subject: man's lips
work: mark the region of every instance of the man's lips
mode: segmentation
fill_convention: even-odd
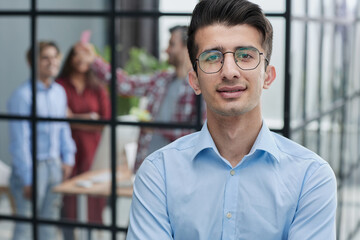
[[[246,89],[246,87],[238,86],[234,87],[222,87],[216,90],[224,98],[237,98],[241,96],[242,94]]]

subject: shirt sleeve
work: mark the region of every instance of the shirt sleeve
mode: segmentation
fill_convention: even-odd
[[[335,223],[337,199],[337,187],[335,175],[328,164],[323,164],[305,179],[301,195],[300,196],[295,216],[289,230],[289,240],[304,239],[319,239],[336,240],[336,228]]]
[[[13,170],[17,176],[21,178],[23,182],[23,184],[27,186],[32,184],[32,166],[31,143],[31,134],[30,125],[29,121],[25,120],[13,120],[9,122],[9,130],[10,142],[9,146],[12,157],[12,162]],[[24,116],[29,116],[31,107],[30,103],[26,101],[24,97],[17,93],[15,93],[9,100],[7,106],[9,113]]]
[[[168,240],[173,239],[170,223],[167,210],[165,184],[164,179],[157,167],[149,160],[145,160],[137,173],[134,188],[132,204],[130,212],[130,222],[127,236],[127,240],[159,239],[164,240]]]

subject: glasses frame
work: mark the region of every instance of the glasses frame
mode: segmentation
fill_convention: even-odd
[[[244,47],[240,47],[235,50],[235,52],[230,51],[224,52],[222,52],[218,50],[207,50],[201,53],[200,53],[198,58],[195,59],[194,67],[196,70],[196,66],[198,62],[198,65],[201,70],[202,71],[207,74],[214,74],[220,72],[224,65],[225,54],[232,53],[236,64],[241,70],[247,71],[256,69],[260,64],[261,60],[260,59],[263,55],[266,62],[265,69],[269,63],[269,60],[265,57],[264,53],[259,51],[257,48],[253,47],[248,47],[257,51],[259,55],[259,60],[257,64],[254,68],[246,69],[243,68],[238,65],[238,61],[235,58],[235,53],[238,49],[242,49]],[[219,52],[221,53],[223,57],[223,61],[221,61],[221,66],[218,71],[212,72],[207,72],[202,69],[199,60],[199,58],[202,54],[210,51]]]

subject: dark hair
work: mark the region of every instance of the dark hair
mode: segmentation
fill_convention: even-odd
[[[175,26],[170,28],[169,31],[171,34],[175,32],[176,31],[180,31],[181,33],[181,37],[183,45],[186,46],[187,44],[188,35],[187,37],[188,30],[188,26],[182,25],[177,25]]]
[[[72,47],[69,52],[66,58],[63,66],[59,74],[58,78],[60,78],[68,80],[70,79],[71,75],[74,70],[72,62],[72,60],[75,55],[75,49],[76,48]],[[94,88],[96,89],[99,87],[100,83],[99,79],[96,76],[90,67],[89,69],[86,73],[86,80],[87,78],[86,85],[89,86],[90,88]]]
[[[201,0],[196,6],[192,14],[192,17],[188,32],[188,38],[187,45],[190,59],[194,69],[196,72],[196,55],[198,51],[198,47],[195,41],[195,33],[201,28],[214,24],[223,24],[227,26],[233,26],[243,24],[249,25],[257,29],[262,35],[262,46],[266,52],[266,58],[270,61],[272,50],[273,29],[271,24],[259,6],[246,0]]]
[[[54,47],[57,51],[58,55],[60,55],[60,51],[56,43],[52,41],[40,41],[39,43],[38,41],[36,48],[37,46],[37,54],[40,54],[45,48],[50,47]],[[32,65],[32,54],[33,50],[31,46],[26,53],[26,58],[29,64]]]

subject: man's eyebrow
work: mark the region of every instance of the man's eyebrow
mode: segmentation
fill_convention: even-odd
[[[202,52],[216,50],[222,52],[224,51],[224,48],[221,46],[216,46],[214,47],[210,47],[203,50]]]
[[[258,49],[254,46],[250,45],[245,46],[243,45],[239,45],[241,46],[237,46],[235,49],[243,48],[247,49],[251,48],[249,49]]]
[[[213,47],[211,47],[204,49],[205,50],[201,52],[216,50],[222,52],[222,53],[226,51],[224,47],[222,46],[217,46]],[[237,49],[242,48],[247,49],[251,48],[249,49],[258,49],[255,46],[251,45],[238,45],[240,46],[236,46],[233,50],[234,51]]]

